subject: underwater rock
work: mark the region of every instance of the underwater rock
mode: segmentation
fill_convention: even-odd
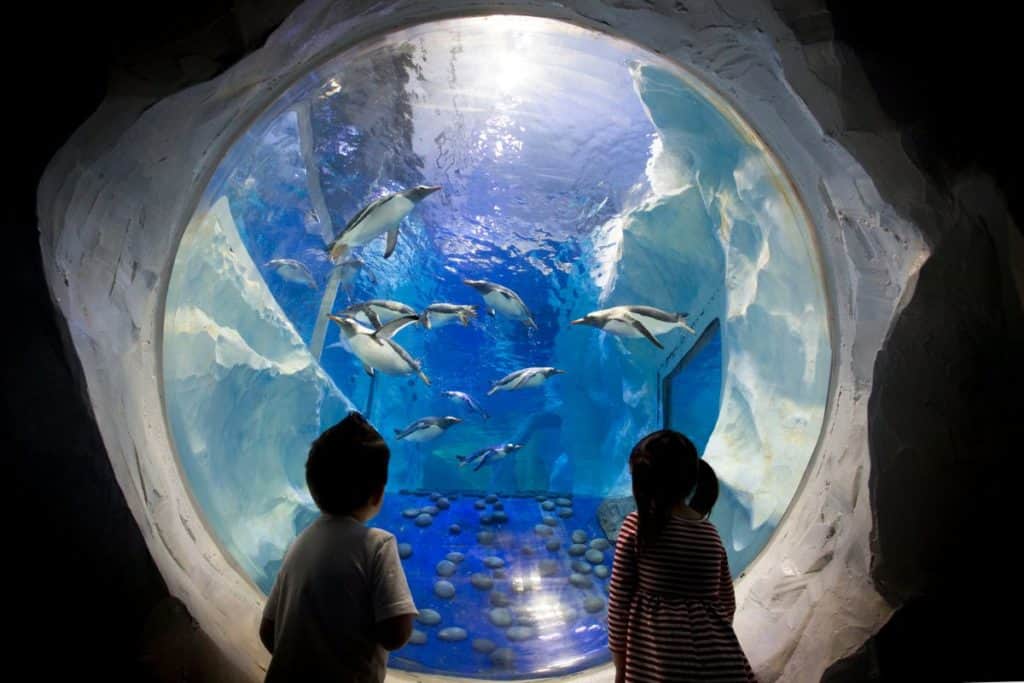
[[[424,527],[428,526],[432,524],[433,519],[431,515],[425,513],[421,513],[416,517],[415,522],[416,526]]]
[[[534,527],[535,533],[542,536],[549,536],[553,533],[553,529],[549,526],[543,524],[539,524]]]
[[[493,519],[494,523],[503,523],[508,522],[509,518],[507,514],[503,511],[498,511],[493,514]]]
[[[496,537],[494,533],[489,531],[479,531],[476,535],[477,542],[482,545],[490,545],[494,543]]]
[[[439,562],[436,566],[436,572],[439,576],[446,577],[452,576],[456,571],[456,565],[451,561],[446,559]]]
[[[453,524],[449,526],[449,533],[453,535],[457,535],[461,533],[461,526],[458,524]]]
[[[542,509],[546,511],[550,511],[554,510],[556,506],[554,502],[549,500],[545,500],[541,505]]]
[[[494,521],[494,515],[491,513],[484,513],[479,516],[479,520],[480,524],[485,525],[491,525]]]
[[[496,511],[500,511],[504,510],[504,505],[501,501],[497,501],[499,502],[495,502],[492,506],[492,509]]]
[[[559,562],[553,559],[542,559],[539,564],[539,572],[541,576],[548,577],[556,575],[559,572],[560,566]]]
[[[592,566],[580,560],[575,560],[571,562],[571,567],[574,572],[582,574],[588,574],[592,572]]]
[[[498,501],[498,496],[494,494],[490,494],[486,496],[485,501],[487,503],[494,503]]]
[[[543,495],[538,495],[534,497],[537,502],[543,502],[547,500],[547,497]]]
[[[577,529],[572,532],[571,536],[573,543],[577,544],[581,544],[587,542],[588,535],[585,531],[581,529]]]
[[[483,501],[479,500],[474,502],[474,508],[478,510],[482,510],[486,509],[486,505]]]
[[[474,651],[484,654],[488,654],[494,651],[497,646],[493,641],[483,638],[479,638],[472,641],[472,647]]]
[[[488,556],[483,559],[483,564],[487,567],[491,569],[497,569],[505,566],[505,562],[501,557],[495,556]]]
[[[424,645],[427,641],[427,635],[425,632],[415,629],[414,629],[410,637],[409,642],[410,644],[419,645]]]
[[[559,508],[557,513],[560,518],[566,519],[572,516],[573,512],[572,508]]]
[[[479,590],[490,590],[494,584],[494,579],[486,574],[482,573],[474,573],[470,580],[472,585]]]
[[[446,580],[440,580],[434,583],[434,594],[441,598],[448,599],[454,597],[456,591],[454,585],[450,582]]]
[[[558,522],[556,518],[549,516],[543,516],[542,522],[547,525],[553,527],[558,525]]]
[[[572,573],[569,577],[569,582],[574,586],[578,588],[584,589],[592,587],[593,583],[589,576],[578,573]]]
[[[439,624],[441,621],[441,614],[435,610],[427,608],[423,609],[419,610],[416,620],[425,625],[431,626]]]
[[[538,619],[535,613],[531,609],[521,606],[514,609],[516,625],[536,626],[538,622]]]
[[[450,501],[446,498],[442,497],[435,502],[435,504],[439,509],[444,510],[449,509],[450,505]]]
[[[610,548],[610,544],[608,540],[603,538],[595,538],[589,544],[591,548],[602,552]]]
[[[635,499],[631,496],[613,498],[607,498],[598,506],[597,513],[598,521],[606,537],[611,540],[615,540],[625,518],[629,513],[636,510]]]
[[[433,501],[437,501],[441,496],[442,495],[438,492],[431,492],[429,495],[430,500]]]
[[[587,550],[587,547],[581,543],[576,542],[569,547],[568,552],[571,556],[581,556],[585,554]]]
[[[585,598],[584,603],[584,609],[589,613],[594,613],[599,612],[604,608],[605,600],[599,596],[592,595]]]
[[[449,642],[456,642],[464,640],[469,636],[466,630],[460,627],[446,627],[437,634],[439,639]]]
[[[530,546],[524,546],[520,549],[520,553],[525,556],[534,556],[535,552],[534,548]]]
[[[495,667],[506,668],[512,668],[514,664],[516,656],[515,652],[510,648],[499,648],[490,653],[490,660]]]
[[[593,572],[596,577],[603,579],[609,576],[610,572],[609,568],[603,564],[598,564],[593,568]]]
[[[460,552],[456,551],[452,551],[447,553],[445,557],[449,562],[457,564],[462,562],[465,558],[464,554]]]
[[[398,552],[401,559],[405,559],[409,558],[413,554],[413,550],[412,546],[408,543],[398,543]]]
[[[562,542],[560,540],[552,538],[547,541],[545,545],[547,550],[552,552],[556,552],[560,550],[562,546]]]
[[[423,512],[432,516],[436,516],[439,512],[439,508],[435,506],[427,506],[422,509],[422,513]]]
[[[592,564],[599,564],[603,563],[604,559],[604,554],[599,550],[592,548],[586,551],[585,556],[586,560]]]
[[[506,632],[506,637],[512,641],[522,641],[535,637],[535,629],[529,626],[521,625],[509,627]]]
[[[560,506],[565,506],[567,507],[572,505],[572,501],[569,498],[562,497],[555,499],[555,503]]]
[[[402,511],[403,517],[410,518],[415,518],[420,514],[420,510],[417,508],[408,508]]]
[[[498,607],[488,611],[488,617],[492,624],[501,628],[507,627],[512,624],[513,617],[511,611],[504,607]]]
[[[497,580],[502,580],[506,578],[506,570],[500,568],[492,570],[492,576]]]
[[[489,603],[495,607],[507,607],[512,601],[511,597],[504,592],[495,590],[489,594]]]
[[[571,606],[567,605],[562,605],[559,609],[559,615],[563,623],[568,624],[574,621],[578,615],[577,610]]]

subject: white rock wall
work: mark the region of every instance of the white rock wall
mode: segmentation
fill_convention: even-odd
[[[767,1],[613,2],[582,1],[561,3],[412,0],[372,3],[313,0],[300,7],[268,40],[266,45],[214,80],[185,90],[151,107],[128,98],[108,100],[55,157],[42,181],[39,197],[41,244],[49,284],[81,362],[93,409],[119,483],[168,586],[234,661],[257,678],[267,658],[255,635],[262,597],[234,568],[201,523],[172,453],[161,397],[161,344],[164,298],[177,243],[219,158],[252,118],[306,69],[370,34],[425,19],[491,11],[526,13],[562,19],[631,39],[685,65],[720,92],[755,127],[791,175],[817,228],[832,316],[833,370],[824,433],[799,495],[782,521],[773,541],[736,587],[740,603],[735,626],[762,680],[817,680],[829,663],[851,652],[884,621],[890,611],[871,585],[869,536],[873,525],[867,492],[866,408],[875,356],[926,252],[916,230],[885,203],[861,166],[823,130],[807,103],[834,128],[841,103],[833,90],[813,73],[805,55]],[[898,147],[881,137],[858,140],[858,152],[889,160],[893,168],[910,168]],[[921,178],[911,169],[898,192],[905,192]],[[607,670],[583,678],[611,681]]]

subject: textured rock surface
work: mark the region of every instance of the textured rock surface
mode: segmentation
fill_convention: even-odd
[[[570,3],[561,6],[515,3],[541,15],[554,15],[592,26],[606,25],[689,65],[732,99],[784,159],[816,223],[834,311],[834,369],[827,427],[801,496],[794,502],[771,544],[738,584],[737,631],[762,679],[812,680],[832,661],[855,650],[890,612],[873,588],[869,536],[875,516],[879,519],[879,570],[893,601],[918,588],[913,557],[901,554],[899,544],[923,519],[894,532],[883,521],[899,519],[898,487],[878,486],[887,465],[909,466],[928,443],[925,433],[907,438],[882,410],[901,403],[898,396],[879,398],[872,408],[872,457],[868,459],[868,399],[875,383],[896,382],[913,333],[893,333],[887,359],[874,361],[896,316],[909,328],[948,294],[940,281],[958,282],[960,251],[985,254],[984,235],[1008,232],[998,204],[963,206],[929,194],[925,182],[903,154],[896,136],[866,115],[856,133],[844,119],[846,102],[864,99],[840,89],[841,75],[857,68],[827,49],[806,50],[767,4],[728,2],[689,6],[684,13],[654,5]],[[433,3],[397,3],[375,7],[314,2],[301,7],[263,48],[222,77],[176,95],[158,107],[127,99],[108,101],[53,162],[40,191],[42,246],[49,283],[81,362],[93,409],[119,484],[167,584],[223,649],[255,679],[266,656],[255,639],[260,597],[235,571],[202,525],[182,521],[197,519],[174,463],[153,377],[159,376],[160,301],[176,243],[203,178],[246,119],[237,112],[261,108],[312,60],[367,34],[437,10]],[[952,391],[927,365],[924,383],[911,379],[917,405]],[[922,271],[920,295],[915,290],[915,273],[928,255],[907,216],[926,227],[934,265]],[[986,285],[969,272],[957,296],[990,295]],[[961,224],[972,225],[979,242],[947,242]],[[958,302],[958,325],[971,328],[970,305]],[[961,382],[970,378],[971,367],[955,366],[952,374]],[[924,413],[927,424],[941,423],[944,409]],[[874,183],[847,151],[851,150],[873,170]],[[123,234],[102,230],[109,225],[127,225]],[[997,240],[1000,268],[1008,251]],[[985,335],[1001,327],[983,320]],[[957,356],[959,348],[943,348],[943,356]],[[1010,286],[998,295],[1019,297]]]

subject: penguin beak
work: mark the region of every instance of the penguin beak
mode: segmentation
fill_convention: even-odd
[[[552,374],[558,375],[559,374],[567,374],[567,371],[559,369],[554,369]]]
[[[442,186],[439,185],[435,186],[423,186],[423,195],[426,196],[442,189]]]
[[[584,317],[585,318],[581,318],[571,321],[572,326],[573,325],[586,324],[588,320]]]

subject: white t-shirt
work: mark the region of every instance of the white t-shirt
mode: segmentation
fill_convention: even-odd
[[[380,683],[385,677],[387,653],[374,639],[374,626],[377,622],[400,615],[417,613],[398,554],[395,537],[387,531],[367,527],[353,517],[322,515],[297,537],[287,552],[262,615],[274,623],[274,650],[265,681],[269,683],[311,682],[320,681],[363,683]]]

